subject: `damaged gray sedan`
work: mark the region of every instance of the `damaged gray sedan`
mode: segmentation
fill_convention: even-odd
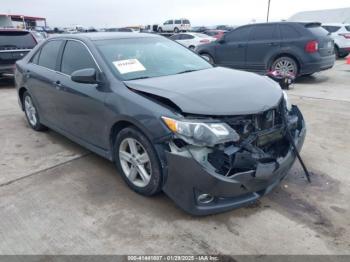
[[[286,94],[282,92],[278,84],[267,78],[250,73],[213,66],[191,51],[172,41],[156,35],[124,33],[92,33],[53,37],[43,42],[16,65],[16,83],[19,103],[31,127],[37,131],[52,129],[115,163],[121,175],[130,188],[143,195],[150,196],[163,191],[181,208],[194,215],[206,215],[225,211],[251,203],[272,190],[286,176],[303,144],[305,136],[305,125],[302,115],[297,107],[289,104]]]

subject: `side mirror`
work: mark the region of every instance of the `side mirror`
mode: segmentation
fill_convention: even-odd
[[[71,74],[71,80],[78,83],[89,84],[97,84],[97,73],[95,69],[91,68],[86,68],[88,69],[83,69],[75,71]]]
[[[218,40],[219,45],[220,44],[224,44],[226,42],[223,36],[222,38]]]

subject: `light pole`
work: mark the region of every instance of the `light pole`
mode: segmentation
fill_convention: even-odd
[[[270,4],[271,0],[268,0],[268,4],[267,15],[267,22],[269,22],[269,18],[270,8]]]

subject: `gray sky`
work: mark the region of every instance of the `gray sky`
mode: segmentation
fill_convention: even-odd
[[[168,19],[173,18],[185,17],[190,19],[192,25],[209,25],[226,24],[233,25],[246,23],[256,20],[257,22],[265,20],[267,7],[267,0],[61,0],[57,1],[41,0],[1,0],[0,13],[10,13],[46,17],[50,26],[69,26],[78,25],[99,27],[116,26],[123,26],[142,25],[163,22]],[[271,11],[270,16],[271,20],[276,20],[287,19],[296,12],[309,10],[333,8],[350,7],[350,0],[271,0]]]

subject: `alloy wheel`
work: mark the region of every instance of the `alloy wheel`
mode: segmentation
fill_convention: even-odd
[[[138,187],[146,187],[149,183],[151,178],[152,172],[151,163],[150,158],[147,152],[140,142],[133,138],[126,138],[120,143],[119,152],[119,159],[122,169],[129,181],[133,184]]]
[[[283,58],[276,60],[273,66],[273,70],[278,72],[279,74],[284,75],[292,74],[295,75],[297,74],[297,66],[295,62],[291,59],[286,58]]]

